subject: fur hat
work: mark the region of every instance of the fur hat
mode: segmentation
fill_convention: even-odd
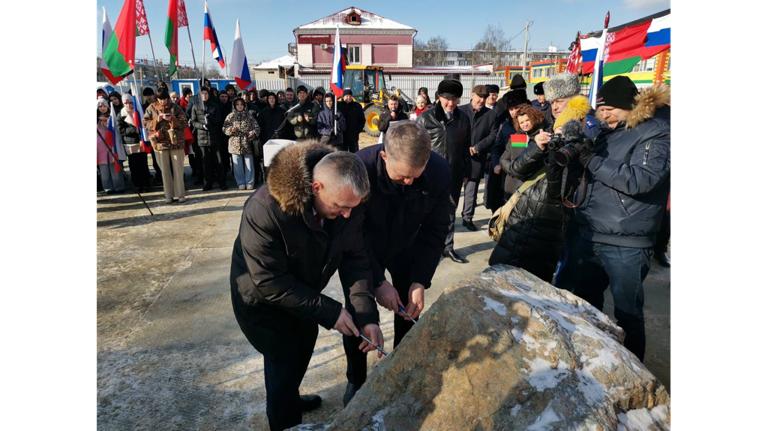
[[[512,107],[522,104],[530,104],[530,100],[528,100],[526,91],[521,89],[517,89],[506,93],[503,97],[502,100],[507,110]]]
[[[544,82],[540,82],[534,85],[534,94],[537,95],[544,95]]]
[[[626,110],[631,110],[635,103],[635,96],[639,93],[637,88],[632,80],[625,76],[617,76],[604,83],[597,93],[596,107],[606,105]]]
[[[511,80],[509,88],[513,90],[516,89],[522,89],[526,88],[527,85],[525,79],[519,74],[515,74]]]
[[[473,87],[472,92],[473,93],[480,97],[487,97],[489,93],[485,85],[477,85]]]
[[[439,83],[437,93],[440,96],[447,98],[461,98],[463,91],[463,87],[462,83],[458,80],[450,79],[445,79]]]
[[[487,84],[485,86],[488,93],[497,93],[497,95],[500,91],[500,87],[498,85],[492,84]]]
[[[557,99],[573,96],[579,94],[581,88],[577,75],[570,73],[561,73],[554,76],[544,83],[544,93],[547,100],[551,102]]]

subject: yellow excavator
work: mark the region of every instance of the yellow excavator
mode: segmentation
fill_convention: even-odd
[[[415,102],[394,86],[387,90],[384,77],[385,73],[383,67],[373,66],[347,65],[344,75],[343,87],[351,89],[354,99],[363,106],[366,121],[364,129],[369,135],[377,137],[380,133],[378,126],[379,118],[387,113],[387,103],[390,98],[397,98],[401,107],[407,115],[413,108]],[[391,75],[387,77],[392,80]]]

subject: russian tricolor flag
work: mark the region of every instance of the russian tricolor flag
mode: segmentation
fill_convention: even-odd
[[[134,103],[133,119],[135,127],[139,128],[138,129],[142,148],[142,152],[151,153],[152,148],[149,139],[146,129],[144,129],[143,124],[144,111],[139,99],[136,95],[133,95]],[[135,90],[134,93],[138,93]]]
[[[338,98],[342,97],[343,93],[343,78],[346,67],[346,63],[343,55],[342,54],[342,48],[340,40],[339,29],[337,25],[334,47],[332,72],[330,85],[334,95]]]
[[[601,37],[588,37],[580,40],[580,45],[582,60],[582,73],[585,74],[593,73],[598,49],[601,45]]]
[[[208,5],[206,0],[205,5],[204,30],[204,40],[209,40],[213,57],[219,64],[222,69],[226,67],[225,63],[211,16],[209,10]]]
[[[244,47],[241,35],[239,18],[236,25],[236,31],[234,45],[232,52],[230,68],[230,77],[235,79],[238,86],[242,89],[247,88],[251,83],[250,73],[248,69],[247,59],[244,51]]]
[[[650,26],[647,31],[647,39],[642,52],[642,60],[645,60],[654,56],[670,48],[671,46],[671,13],[662,17],[653,19]]]
[[[121,165],[120,161],[127,159],[120,132],[116,128],[117,116],[113,103],[109,103],[111,111],[107,129],[107,144],[112,146],[112,153],[118,157],[114,161],[116,174],[120,172]]]

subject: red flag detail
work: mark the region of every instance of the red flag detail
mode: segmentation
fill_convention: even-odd
[[[184,0],[178,0],[178,15],[177,28],[179,28],[190,25],[188,23],[188,22],[186,10]]]
[[[144,6],[143,0],[136,0],[136,21],[137,35],[141,36],[149,34],[149,30],[148,23]]]

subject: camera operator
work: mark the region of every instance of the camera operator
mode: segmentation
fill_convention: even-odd
[[[401,121],[409,119],[407,114],[400,108],[399,103],[397,98],[393,97],[388,99],[387,104],[387,115],[381,116],[379,119],[378,127],[380,132],[385,133],[388,129],[391,121]]]
[[[605,290],[610,285],[618,325],[627,333],[623,344],[642,361],[645,349],[645,331],[643,311],[643,282],[649,270],[651,254],[666,206],[669,192],[670,158],[670,128],[668,122],[658,117],[657,109],[669,102],[670,92],[667,85],[652,87],[639,94],[633,82],[628,77],[618,76],[605,83],[598,92],[597,105],[603,123],[593,146],[588,144],[590,140],[577,144],[579,162],[587,169],[585,193],[578,189],[574,202],[584,202],[574,210],[580,235],[575,250],[574,292],[602,311]]]

